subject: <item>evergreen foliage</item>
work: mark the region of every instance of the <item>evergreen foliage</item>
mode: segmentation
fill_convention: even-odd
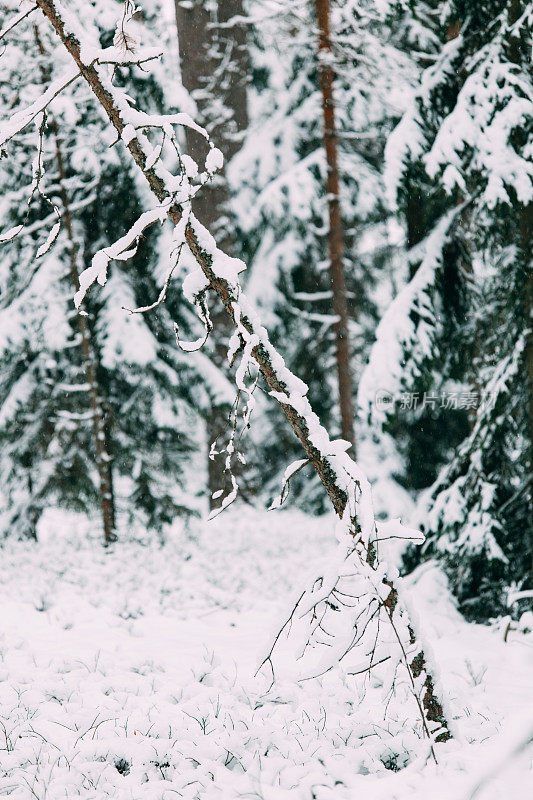
[[[401,446],[408,455],[410,485],[418,490],[429,477],[428,462],[441,471],[435,482],[420,498],[418,519],[428,537],[421,556],[443,559],[464,614],[481,620],[503,611],[509,586],[532,586],[531,459],[531,348],[529,326],[531,307],[531,204],[533,200],[531,66],[531,11],[524,2],[503,1],[496,3],[447,3],[441,11],[441,50],[435,63],[426,70],[411,108],[388,143],[389,177],[408,225],[418,234],[411,239],[412,281],[389,311],[390,328],[382,324],[377,343],[382,350],[395,336],[402,365],[392,370],[398,377],[387,388],[439,397],[436,408],[427,407],[409,417],[395,404],[386,416],[385,426],[403,438]],[[444,394],[454,389],[463,395],[462,409],[440,408]],[[412,552],[407,560],[410,565],[419,558]],[[432,440],[419,434],[433,430]],[[413,473],[417,461],[424,466]],[[414,207],[413,197],[423,200]]]
[[[230,171],[243,258],[250,264],[247,292],[258,305],[288,363],[310,386],[309,396],[322,421],[337,433],[340,429],[335,371],[333,317],[328,261],[328,221],[325,188],[326,167],[317,61],[318,47],[313,3],[308,3],[296,15],[281,9],[275,21],[267,19],[257,25],[252,49],[251,123],[248,136]],[[392,31],[387,18],[372,1],[359,3],[332,3],[332,37],[337,78],[335,85],[347,289],[354,375],[358,374],[367,354],[398,245],[398,230],[386,204],[381,172],[386,137],[404,109],[405,91],[415,72],[401,47],[404,33]],[[290,455],[298,456],[298,444],[278,425],[277,410],[267,410],[258,447],[263,465],[262,484],[270,495],[278,491],[280,473]],[[317,509],[322,505],[317,486],[305,471],[292,480],[306,507]]]
[[[2,245],[2,273],[0,417],[1,467],[5,530],[10,533],[35,536],[39,518],[46,507],[55,504],[87,512],[98,504],[101,488],[98,484],[92,408],[77,316],[72,300],[77,276],[97,250],[122,235],[141,213],[141,190],[132,170],[113,143],[85,86],[73,83],[50,108],[37,125],[7,147],[15,157],[1,162],[5,228],[25,227]],[[167,312],[147,316],[129,315],[122,306],[137,307],[158,297],[158,238],[152,235],[140,243],[137,253],[124,268],[120,262],[111,262],[109,282],[99,294],[94,292],[84,305],[101,408],[104,416],[105,458],[110,459],[121,511],[156,530],[179,514],[189,514],[194,506],[182,490],[185,455],[192,450],[188,428],[194,430],[194,416],[186,411],[182,381],[185,372],[178,357]],[[9,81],[0,84],[6,105],[42,88],[65,72],[65,58],[44,27],[30,26],[18,43],[18,54],[11,52]],[[134,89],[157,104],[163,90],[152,75],[147,79],[136,73]],[[103,24],[110,7],[96,2],[86,9],[93,23]],[[68,216],[65,200],[75,221],[55,228],[55,240],[46,238],[56,215]],[[13,162],[25,165],[23,174],[11,172]],[[110,33],[102,28],[101,45],[105,46]],[[129,67],[115,78],[128,80]],[[35,83],[34,74],[41,74],[42,82]],[[151,21],[144,15],[142,29]]]

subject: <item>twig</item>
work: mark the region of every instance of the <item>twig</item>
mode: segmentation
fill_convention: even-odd
[[[21,14],[10,24],[3,28],[0,32],[0,41],[5,38],[6,35],[38,8],[39,6],[35,5],[27,11]]]

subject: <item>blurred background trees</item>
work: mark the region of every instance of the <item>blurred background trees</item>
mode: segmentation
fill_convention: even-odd
[[[167,55],[154,73],[124,66],[114,76],[146,105],[190,111],[225,155],[225,168],[194,198],[193,209],[223,249],[247,262],[246,288],[288,364],[309,385],[311,402],[332,434],[352,438],[375,484],[378,509],[390,515],[398,494],[428,538],[424,547],[404,553],[404,570],[430,557],[442,561],[464,614],[480,621],[504,611],[508,589],[533,589],[533,529],[531,487],[533,408],[533,343],[530,328],[533,289],[531,268],[532,196],[531,8],[525,0],[455,2],[450,0],[319,0],[318,10],[329,17],[330,35],[321,41],[315,0],[176,0],[172,7],[150,0],[129,21],[127,34],[163,47]],[[4,236],[0,256],[0,470],[4,535],[37,536],[40,516],[50,504],[100,515],[106,543],[135,523],[162,533],[174,517],[213,508],[232,483],[220,451],[230,435],[234,397],[222,311],[213,306],[214,332],[203,351],[184,355],[176,345],[173,322],[185,336],[197,336],[197,320],[181,296],[179,277],[188,265],[185,253],[163,304],[144,314],[130,312],[157,300],[167,267],[161,254],[169,236],[164,228],[146,235],[132,261],[111,261],[108,284],[85,300],[81,317],[71,303],[78,277],[95,251],[123,234],[143,209],[144,190],[108,134],[86,89],[74,83],[41,119],[42,147],[31,132],[10,146],[17,158],[0,160]],[[300,456],[299,446],[258,386],[255,419],[242,447],[247,459],[236,468],[244,499],[257,505],[272,501],[288,462]],[[5,108],[33,100],[36,74],[45,85],[62,73],[66,61],[45,29],[28,21],[2,74],[0,90]],[[339,403],[339,308],[346,307],[353,437]],[[85,9],[101,28],[101,46],[110,45],[124,6],[114,0],[90,0]],[[312,513],[326,509],[319,482],[304,468],[291,481],[293,500]],[[182,149],[201,164],[207,153],[205,139],[187,128]],[[325,149],[334,110],[338,200],[332,181],[332,161]],[[345,285],[331,286],[332,228]],[[46,235],[59,213],[64,221],[53,240]],[[1,6],[1,28],[13,9]],[[20,188],[31,185],[31,203]],[[23,163],[24,179],[11,167]]]

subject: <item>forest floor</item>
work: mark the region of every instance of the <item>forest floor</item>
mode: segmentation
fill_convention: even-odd
[[[455,610],[442,577],[434,567],[423,567],[410,588],[438,666],[457,737],[436,748],[437,766],[429,756],[427,745],[418,738],[416,711],[408,704],[386,702],[383,682],[373,676],[349,677],[349,663],[319,679],[296,683],[280,662],[278,680],[271,689],[270,673],[253,674],[282,610],[287,610],[313,559],[320,559],[334,541],[329,518],[313,519],[294,511],[265,513],[241,506],[209,523],[198,523],[170,538],[165,546],[128,541],[105,551],[76,518],[51,514],[43,525],[39,544],[6,541],[0,550],[0,798],[51,800],[68,797],[167,800],[178,798],[293,800],[356,800],[530,800],[533,796],[533,746],[519,751],[528,726],[533,730],[533,636],[514,633],[504,643],[501,627],[467,624]]]

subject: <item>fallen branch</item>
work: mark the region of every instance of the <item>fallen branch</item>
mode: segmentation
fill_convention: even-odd
[[[190,214],[183,236],[198,265],[198,269],[189,283],[187,296],[193,300],[208,289],[215,291],[237,329],[243,349],[255,360],[272,396],[276,399],[323,484],[352,544],[367,552],[372,550],[376,534],[369,483],[361,470],[346,452],[350,444],[342,440],[332,441],[313,410],[306,396],[307,388],[286,366],[281,356],[272,345],[254,310],[243,294],[238,277],[245,265],[237,259],[231,259],[218,249],[212,237],[195,218]],[[176,178],[157,160],[153,160],[153,146],[141,129],[149,124],[149,115],[144,115],[139,127],[139,113],[132,108],[124,91],[113,85],[108,71],[96,62],[84,62],[82,43],[84,38],[80,24],[73,15],[54,0],[37,0],[37,4],[69,53],[137,165],[142,172],[159,203],[165,206],[168,216],[175,226],[179,224],[184,214],[184,202],[176,200],[177,192]],[[427,668],[423,652],[419,648],[417,657],[420,670],[426,673],[424,705],[427,713],[433,703],[440,704],[433,691],[433,682]],[[440,740],[451,737],[445,718],[440,714]],[[392,614],[397,602],[397,590],[392,585],[389,599]]]

